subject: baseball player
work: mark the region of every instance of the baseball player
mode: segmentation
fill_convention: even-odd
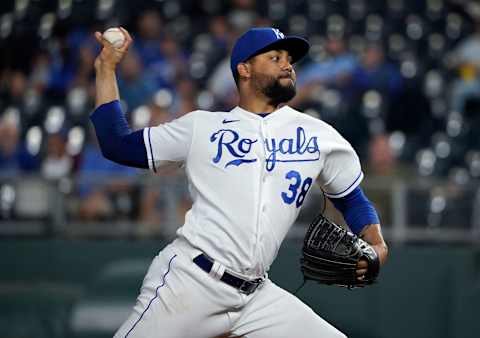
[[[145,277],[135,306],[130,316],[116,333],[115,337],[129,338],[241,337],[255,338],[276,337],[308,337],[337,338],[346,336],[324,320],[297,298],[279,287],[269,279],[267,273],[289,228],[295,220],[311,186],[317,182],[342,213],[353,232],[359,234],[374,248],[383,264],[387,256],[387,248],[382,236],[377,214],[359,186],[363,176],[358,157],[348,142],[326,123],[297,111],[284,104],[295,96],[295,73],[292,65],[308,52],[309,44],[304,38],[285,35],[276,28],[253,28],[244,33],[236,42],[231,55],[231,69],[239,91],[239,105],[229,112],[194,111],[168,123],[132,132],[120,108],[115,70],[132,41],[127,31],[122,29],[127,41],[119,48],[112,47],[97,31],[96,38],[104,47],[95,62],[96,74],[96,109],[91,116],[102,152],[106,158],[125,165],[157,171],[163,164],[176,163],[184,165],[193,202],[192,208],[186,213],[184,225],[177,230],[177,237],[155,257]],[[358,264],[357,275],[361,279],[369,267],[364,260]]]

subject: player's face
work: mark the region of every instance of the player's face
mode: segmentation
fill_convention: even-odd
[[[296,79],[296,75],[291,64],[291,58],[288,52],[284,50],[273,50],[262,54],[260,54],[251,59],[252,83],[255,89],[270,99],[270,103],[275,106],[279,104],[287,102],[295,96],[296,92],[295,85]]]

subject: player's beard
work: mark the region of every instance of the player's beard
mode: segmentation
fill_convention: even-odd
[[[290,101],[296,94],[296,89],[293,80],[289,81],[286,85],[281,84],[282,77],[275,77],[267,75],[261,74],[254,74],[254,83],[258,90],[265,96],[270,99],[269,105],[270,104],[275,107],[283,103]]]

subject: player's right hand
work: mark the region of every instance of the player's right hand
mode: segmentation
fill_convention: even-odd
[[[97,71],[105,67],[114,70],[119,62],[122,60],[133,40],[127,30],[121,27],[119,28],[125,37],[125,41],[120,48],[115,48],[109,41],[105,40],[100,32],[95,32],[95,37],[98,42],[102,45],[102,49],[100,53],[95,60],[95,68]]]

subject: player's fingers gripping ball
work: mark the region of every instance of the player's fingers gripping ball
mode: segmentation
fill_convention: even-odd
[[[312,223],[309,228],[306,235],[302,252],[301,267],[305,280],[313,280],[323,284],[336,285],[350,288],[361,287],[374,283],[377,279],[380,267],[378,255],[372,247],[362,239],[327,219],[323,215],[319,215]],[[361,259],[367,260],[368,266],[367,270],[364,276],[360,278],[357,274],[357,268]]]
[[[102,35],[102,37],[116,48],[121,48],[125,42],[126,40],[125,36],[122,31],[118,28],[117,27],[113,27],[106,30]]]

